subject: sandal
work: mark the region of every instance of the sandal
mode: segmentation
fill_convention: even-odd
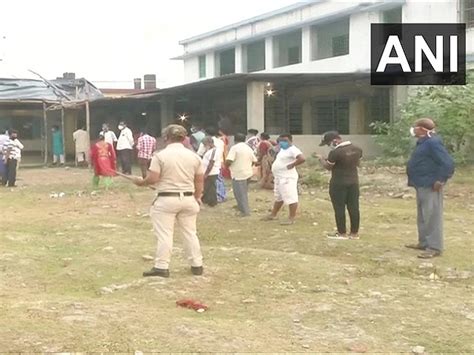
[[[329,234],[326,236],[328,239],[339,240],[347,240],[349,239],[346,234],[343,234],[335,233],[333,234]]]
[[[424,247],[419,244],[406,244],[405,247],[410,249],[421,250],[426,250],[426,247]]]
[[[424,259],[428,259],[436,257],[441,255],[441,252],[437,250],[431,249],[426,249],[426,250],[418,255],[418,258]]]

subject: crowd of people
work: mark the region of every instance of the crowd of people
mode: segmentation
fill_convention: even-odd
[[[173,229],[175,222],[182,227],[187,257],[191,265],[191,271],[195,276],[203,273],[202,255],[196,229],[196,219],[201,203],[216,206],[218,188],[216,182],[226,167],[230,168],[232,188],[241,217],[250,216],[248,193],[248,184],[255,172],[252,167],[256,165],[260,168],[260,185],[266,189],[272,182],[275,200],[270,214],[261,219],[265,221],[275,220],[283,205],[289,205],[289,217],[280,224],[290,225],[295,223],[298,202],[298,174],[296,167],[304,163],[305,159],[300,149],[294,145],[291,134],[281,134],[274,143],[269,140],[269,136],[263,132],[259,137],[256,130],[249,130],[249,135],[234,134],[234,143],[225,155],[226,143],[217,136],[200,131],[193,132],[197,154],[193,154],[183,143],[187,136],[186,130],[180,125],[169,125],[163,133],[168,145],[161,151],[154,155],[146,177],[132,179],[137,186],[156,185],[157,196],[153,204],[151,215],[157,240],[157,249],[154,268],[144,272],[142,276],[154,276],[169,277],[169,265],[172,251]],[[409,185],[416,189],[418,222],[418,244],[406,244],[407,248],[420,250],[419,258],[432,258],[441,255],[443,250],[442,210],[443,186],[454,173],[454,163],[435,131],[435,123],[430,119],[419,119],[415,123],[409,134],[417,138],[417,145],[408,164],[407,170]],[[360,214],[359,205],[359,182],[358,169],[363,153],[361,149],[349,141],[345,141],[337,131],[330,131],[323,135],[320,146],[328,146],[331,150],[327,157],[317,155],[322,167],[331,171],[329,194],[334,210],[337,232],[327,236],[332,239],[359,239]],[[350,226],[348,234],[346,225],[346,208],[349,212]],[[202,156],[202,162],[195,159]]]
[[[89,153],[87,134],[82,126],[73,135],[76,146],[76,162],[92,163],[94,171],[93,184],[98,187],[101,178],[106,188],[112,184],[112,177],[117,174],[117,160],[124,175],[131,175],[134,149],[142,177],[128,177],[138,186],[154,185],[157,192],[150,214],[157,239],[157,249],[154,267],[142,275],[168,277],[175,222],[180,226],[184,237],[186,253],[194,276],[203,274],[202,255],[196,229],[196,219],[202,203],[212,208],[227,198],[225,179],[230,179],[232,190],[240,216],[244,218],[251,215],[248,185],[257,175],[260,188],[274,190],[274,201],[270,214],[263,217],[262,221],[276,220],[283,205],[288,205],[288,218],[282,221],[283,226],[295,224],[299,200],[297,167],[306,162],[301,150],[295,145],[291,134],[281,134],[274,142],[267,133],[249,129],[247,134],[237,133],[233,135],[233,145],[226,133],[213,127],[206,128],[192,127],[189,133],[183,126],[174,124],[167,127],[158,139],[152,137],[146,129],[142,129],[137,140],[125,122],[119,122],[119,138],[105,123]],[[431,119],[425,118],[416,121],[409,134],[417,138],[417,144],[407,167],[408,183],[416,189],[417,205],[418,243],[405,245],[409,248],[421,250],[420,258],[431,258],[441,255],[443,250],[442,218],[443,214],[443,186],[454,173],[454,163],[435,131],[435,124]],[[333,206],[337,232],[327,236],[332,239],[359,239],[360,214],[359,205],[359,182],[358,169],[363,153],[361,149],[349,141],[345,141],[337,131],[329,131],[324,134],[319,145],[330,147],[330,152],[327,157],[316,155],[322,167],[330,171],[329,196]],[[2,184],[14,187],[17,165],[23,146],[13,129],[6,134],[0,135]],[[54,162],[64,163],[64,150],[59,146],[58,127],[53,127],[53,148]],[[350,229],[346,228],[346,208],[350,218]]]

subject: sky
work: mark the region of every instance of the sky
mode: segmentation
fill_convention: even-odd
[[[77,77],[85,77],[100,88],[132,88],[134,77],[141,77],[145,74],[157,74],[157,87],[167,87],[183,83],[183,62],[169,59],[182,54],[182,47],[177,43],[181,40],[286,6],[293,4],[298,0],[240,0],[234,1],[212,0],[82,0],[78,1],[62,0],[2,0],[0,4],[1,17],[0,26],[0,65],[0,75],[6,71],[26,72],[29,68],[49,79],[53,79],[65,72],[75,72]]]

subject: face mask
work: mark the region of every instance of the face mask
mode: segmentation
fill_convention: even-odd
[[[284,150],[288,149],[290,146],[289,142],[285,141],[280,141],[279,144],[280,148]]]
[[[118,129],[121,130],[123,130],[125,127],[122,125],[118,125]]]
[[[412,137],[416,137],[415,128],[414,127],[410,127],[410,134]]]

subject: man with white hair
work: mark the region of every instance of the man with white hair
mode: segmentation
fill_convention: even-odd
[[[414,244],[407,244],[405,247],[423,251],[417,257],[426,259],[436,257],[441,255],[443,250],[443,188],[447,181],[454,173],[454,163],[452,158],[447,151],[441,140],[435,133],[435,124],[431,118],[423,118],[416,121],[414,125],[409,131],[412,136],[417,138],[417,144],[407,165],[408,185],[416,188],[417,213],[418,243]]]

